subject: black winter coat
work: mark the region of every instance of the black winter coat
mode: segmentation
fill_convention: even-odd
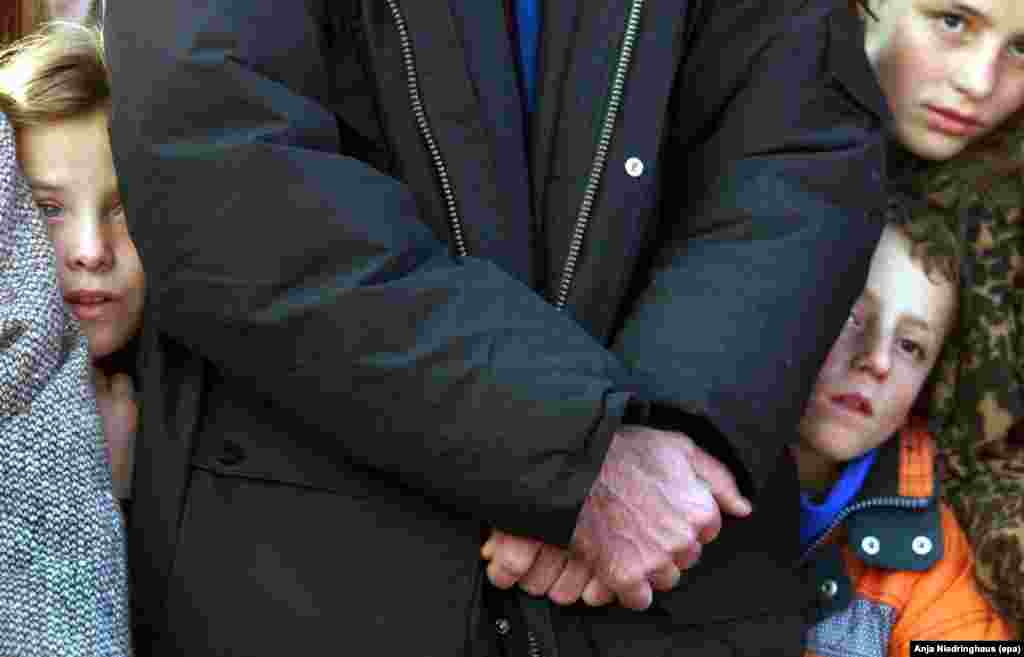
[[[481,535],[490,526],[564,544],[615,430],[627,417],[687,430],[732,465],[757,504],[756,520],[727,528],[684,587],[657,600],[658,628],[741,617],[758,618],[768,607],[799,615],[807,598],[787,560],[795,546],[778,527],[796,526],[795,472],[783,453],[818,369],[863,282],[881,227],[884,101],[863,54],[858,23],[841,0],[544,2],[537,107],[526,133],[501,3],[476,0],[110,0],[105,25],[114,87],[112,142],[130,225],[147,272],[148,306],[143,346],[144,428],[138,443],[130,558],[140,655],[279,655],[312,650],[391,655],[467,655],[482,619]],[[775,590],[737,596],[736,584],[755,577]]]

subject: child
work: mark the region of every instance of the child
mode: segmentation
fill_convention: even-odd
[[[107,130],[109,115],[110,85],[103,57],[101,34],[95,28],[60,22],[47,25],[0,54],[0,98],[7,97],[0,107],[8,116],[16,134],[18,159],[47,225],[56,253],[59,277],[66,303],[88,339],[99,406],[103,413],[117,496],[124,499],[129,488],[131,465],[131,440],[135,431],[136,416],[130,376],[125,372],[122,356],[141,327],[145,277],[136,249],[129,235],[118,191]]]
[[[807,655],[845,655],[856,645],[859,655],[907,655],[910,640],[1008,639],[1013,633],[978,590],[973,579],[973,559],[968,542],[950,510],[938,501],[932,440],[921,423],[909,420],[912,408],[952,328],[957,299],[954,269],[948,261],[924,256],[899,225],[889,223],[872,259],[865,290],[824,363],[792,449],[803,489],[801,529],[805,558],[820,585],[821,599],[818,622],[808,632]],[[610,602],[607,593],[592,579],[583,600],[593,605]],[[482,549],[489,560],[508,535],[496,532]],[[577,586],[574,596],[557,595],[559,603],[574,602],[584,591]],[[562,574],[581,566],[570,558]],[[508,570],[501,572],[501,585],[510,586]]]
[[[16,166],[14,134],[6,118],[0,112],[0,472],[0,650],[1,655],[68,657],[87,655],[125,657],[131,654],[123,528],[111,491],[110,470],[103,451],[101,425],[87,380],[89,364],[85,341],[64,306],[54,266],[53,250],[27,185]]]
[[[924,258],[921,245],[911,241],[900,226],[888,225],[873,258],[865,289],[824,364],[799,429],[800,439],[792,448],[803,487],[801,537],[821,588],[821,618],[808,635],[808,654],[829,655],[856,644],[867,654],[908,655],[910,640],[971,639],[1007,639],[1012,633],[975,586],[971,548],[951,511],[938,501],[932,440],[922,423],[910,420],[910,412],[954,323],[957,299],[955,269],[939,258]]]

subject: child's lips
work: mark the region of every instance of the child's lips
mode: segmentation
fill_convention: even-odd
[[[833,395],[830,399],[833,403],[851,412],[860,414],[866,417],[873,417],[873,409],[870,401],[864,396],[858,393],[845,393],[843,394]]]
[[[108,292],[95,290],[76,290],[65,295],[65,299],[73,315],[80,320],[92,320],[101,319],[112,313],[117,297],[113,294]]]

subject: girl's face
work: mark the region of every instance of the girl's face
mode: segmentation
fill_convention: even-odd
[[[129,235],[118,191],[107,130],[108,117],[104,110],[89,115],[41,126],[21,128],[17,136],[19,161],[32,188],[35,200],[47,222],[56,253],[60,283],[68,306],[78,319],[87,338],[93,359],[102,358],[124,347],[140,328],[144,296],[144,273],[138,254]]]
[[[887,96],[895,120],[894,131],[903,144],[916,155],[931,160],[947,159],[957,154],[971,142],[993,130],[1024,105],[1024,0],[872,0],[870,6],[878,21],[865,14],[866,52]]]

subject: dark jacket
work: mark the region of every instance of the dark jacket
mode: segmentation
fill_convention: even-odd
[[[160,654],[262,655],[339,642],[386,654],[453,655],[465,651],[479,623],[483,576],[477,549],[487,525],[563,544],[623,416],[688,430],[731,464],[759,505],[773,475],[784,492],[796,479],[789,462],[776,474],[782,442],[795,426],[812,381],[863,282],[881,226],[885,104],[862,51],[859,25],[841,0],[544,2],[537,104],[527,145],[501,3],[475,0],[403,0],[146,2],[121,0],[108,7],[106,33],[115,90],[111,140],[131,226],[149,283],[143,370],[145,433],[137,449],[131,562],[141,650]],[[759,613],[774,600],[718,605],[702,587],[665,597],[667,606],[696,619]],[[736,528],[719,539],[720,554],[735,555],[748,530]],[[734,556],[729,573],[763,561]]]

